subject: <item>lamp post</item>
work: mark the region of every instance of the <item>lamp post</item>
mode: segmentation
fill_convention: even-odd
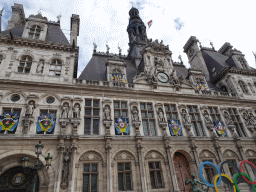
[[[45,158],[46,162],[46,164],[45,168],[43,164],[39,162],[39,157],[42,153],[42,149],[45,147],[41,144],[41,141],[39,141],[39,142],[35,147],[35,153],[37,156],[36,161],[32,164],[29,167],[28,163],[30,160],[26,155],[22,160],[22,166],[25,173],[32,172],[33,172],[33,176],[30,187],[29,186],[28,192],[35,192],[36,188],[36,184],[38,172],[38,170],[40,170],[44,167],[43,171],[47,171],[51,165],[51,162],[52,158],[48,152],[48,154]]]

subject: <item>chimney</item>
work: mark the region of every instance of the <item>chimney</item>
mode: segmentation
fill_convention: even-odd
[[[11,18],[8,22],[8,26],[7,26],[6,30],[12,29],[12,28],[20,26],[25,25],[25,15],[23,7],[23,5],[21,4],[14,3],[14,6],[12,6],[12,14]]]
[[[70,40],[70,44],[77,46],[77,36],[79,36],[79,30],[80,20],[79,15],[73,14],[72,13],[71,21],[71,25]]]

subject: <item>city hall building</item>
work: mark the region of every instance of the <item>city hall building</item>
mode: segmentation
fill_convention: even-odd
[[[7,192],[13,191],[62,192],[116,192],[123,191],[146,192],[192,192],[192,185],[185,185],[185,181],[191,178],[191,172],[200,180],[200,164],[208,160],[216,165],[227,160],[236,164],[244,159],[256,164],[256,70],[249,66],[242,52],[233,48],[232,44],[223,42],[223,46],[217,50],[213,47],[202,47],[195,36],[191,36],[184,46],[184,51],[187,55],[191,67],[187,69],[180,58],[179,62],[172,60],[172,50],[160,40],[148,39],[145,26],[136,8],[130,8],[127,30],[129,38],[129,54],[124,56],[119,48],[119,54],[110,53],[108,45],[105,52],[99,52],[95,43],[92,57],[80,76],[77,77],[79,50],[77,44],[80,22],[79,15],[73,14],[71,18],[70,41],[66,38],[60,27],[60,21],[50,21],[40,13],[26,17],[22,4],[13,4],[12,15],[5,30],[0,35],[0,191]],[[206,181],[210,183],[218,171],[207,163],[201,171]],[[235,168],[227,164],[222,171],[231,178],[236,172]],[[241,170],[255,180],[254,172],[247,162]],[[219,191],[226,192],[230,191],[230,187],[222,182],[218,187]],[[241,183],[238,188],[244,192],[249,191],[249,184]],[[5,13],[1,11],[0,16]]]

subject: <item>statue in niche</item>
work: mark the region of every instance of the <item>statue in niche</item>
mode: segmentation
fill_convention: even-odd
[[[80,118],[80,105],[79,104],[75,104],[73,110],[73,118]]]
[[[226,121],[227,124],[229,125],[233,125],[234,124],[232,119],[228,113],[228,112],[225,111],[224,113],[224,117]]]
[[[154,58],[155,62],[155,66],[157,67],[161,66],[160,67],[164,66],[164,61],[163,63],[162,58],[157,56],[157,57]]]
[[[250,121],[249,117],[247,113],[243,113],[243,118],[246,124],[246,125],[250,125]]]
[[[180,83],[178,78],[177,78],[175,70],[174,69],[170,75],[170,84],[175,85],[179,85]]]
[[[251,112],[249,115],[249,120],[251,125],[255,125],[255,118],[253,114]]]
[[[163,110],[164,109],[160,108],[158,110],[158,121],[162,123],[162,122],[166,122],[165,121]]]
[[[97,47],[97,45],[94,41],[93,46],[94,44],[94,51],[96,51]]]
[[[61,181],[61,186],[62,188],[66,188],[68,185],[69,168],[70,156],[69,147],[66,147],[66,150],[63,155],[64,155],[63,160],[62,176]]]
[[[135,105],[132,109],[132,120],[135,121],[139,121],[138,110],[136,106]]]
[[[205,109],[203,115],[206,125],[207,124],[211,124],[212,122],[211,118],[210,118],[209,114]]]
[[[40,60],[36,70],[37,73],[42,73],[43,72],[44,62],[43,60]]]
[[[64,103],[62,107],[61,118],[63,119],[67,119],[68,118],[69,108],[69,104],[68,103]]]
[[[35,106],[34,101],[30,101],[27,106],[26,109],[25,116],[28,117],[32,117]]]
[[[184,123],[190,123],[190,120],[188,114],[185,109],[182,109],[181,114],[182,118]]]
[[[104,118],[102,119],[107,120],[111,120],[111,110],[109,105],[106,105],[104,109]]]

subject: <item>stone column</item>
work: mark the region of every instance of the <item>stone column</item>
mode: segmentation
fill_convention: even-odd
[[[191,150],[192,150],[194,157],[194,158],[196,162],[197,170],[199,168],[200,164],[200,163],[197,151],[196,149],[197,147],[195,143],[195,140],[193,136],[189,136]]]
[[[78,138],[77,136],[73,136],[71,137],[72,141],[72,144],[71,149],[72,153],[71,158],[69,178],[69,187],[68,192],[74,192],[75,175],[75,164],[77,149],[77,142]]]
[[[241,143],[240,138],[235,138],[234,140],[237,148],[242,158],[242,160],[248,160],[245,154],[243,149],[244,147]],[[245,164],[246,169],[248,173],[251,178],[254,178],[254,175],[249,165],[247,164]]]
[[[112,136],[105,136],[106,141],[106,145],[107,161],[107,192],[112,192],[112,184],[111,169],[111,156],[110,152],[112,147],[111,144]]]
[[[141,186],[142,192],[147,192],[147,190],[146,179],[144,169],[145,171],[144,164],[142,153],[143,146],[142,145],[142,136],[136,136],[137,147],[139,160],[140,175],[141,181]]]
[[[174,165],[173,161],[171,157],[171,153],[170,151],[171,147],[169,141],[169,137],[164,137],[164,139],[165,147],[168,159],[169,167],[171,175],[173,188],[173,192],[180,192],[177,181],[176,174],[174,170],[173,164]]]
[[[55,181],[54,190],[55,192],[59,192],[60,190],[60,186],[62,174],[63,160],[63,153],[65,148],[64,143],[64,137],[60,137],[60,142],[58,146],[58,166],[55,177]]]

